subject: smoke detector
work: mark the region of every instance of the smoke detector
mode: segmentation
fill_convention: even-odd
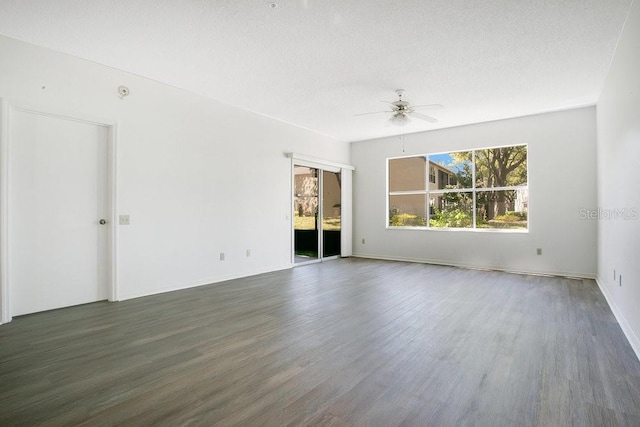
[[[130,89],[125,86],[119,86],[118,88],[118,92],[120,96],[121,100],[122,99],[130,94]]]

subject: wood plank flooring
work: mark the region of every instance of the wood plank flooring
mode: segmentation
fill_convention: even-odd
[[[118,303],[97,303],[20,317],[0,328],[0,425],[218,425],[267,426],[308,425],[449,426],[453,425],[520,426],[549,425],[640,426],[640,364],[594,281],[507,274],[419,264],[353,259],[344,259]]]

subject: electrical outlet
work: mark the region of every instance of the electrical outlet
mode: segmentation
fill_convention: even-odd
[[[536,254],[538,255],[542,255],[542,250],[541,248],[537,248],[536,250]]]
[[[130,225],[130,215],[119,215],[119,225]]]
[[[220,252],[219,257],[220,261],[224,261],[225,259],[225,254],[224,252]]]
[[[246,251],[246,257],[250,257],[251,255],[251,251],[252,250],[248,249]]]

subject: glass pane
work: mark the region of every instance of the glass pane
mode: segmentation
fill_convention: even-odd
[[[472,192],[454,192],[456,193],[431,194],[429,198],[429,225],[433,228],[472,228],[473,224],[473,215],[472,217],[473,205]]]
[[[476,209],[476,228],[505,229],[528,229],[528,189],[524,188],[520,190],[486,191],[481,191],[477,192]]]
[[[317,222],[318,204],[318,170],[313,168],[303,167],[295,165],[294,170],[294,240],[295,262],[302,262],[306,260],[318,258],[318,226]]]
[[[473,188],[472,165],[472,151],[462,151],[460,152],[454,152],[429,155],[429,189],[432,190],[464,188]]]
[[[527,185],[527,146],[512,146],[508,147],[495,148],[476,151],[476,188],[506,187],[511,186],[522,186]]]
[[[341,174],[327,171],[323,171],[323,181],[322,208],[323,216],[322,220],[323,240],[323,256],[326,257],[340,255],[341,251],[340,240],[341,226]]]
[[[426,194],[412,194],[410,195],[393,195],[389,196],[389,226],[405,226],[422,227],[426,226]]]
[[[317,197],[312,197],[296,196],[295,199],[296,210],[294,213],[294,229],[299,230],[316,230],[317,228],[316,222],[317,202]]]
[[[389,192],[400,191],[416,191],[425,190],[427,177],[426,172],[426,161],[425,157],[410,157],[412,158],[389,159]]]

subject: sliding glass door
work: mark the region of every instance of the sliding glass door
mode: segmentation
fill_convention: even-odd
[[[294,263],[300,264],[319,261],[325,258],[336,257],[341,254],[341,186],[340,173],[302,165],[294,165],[293,189]]]

